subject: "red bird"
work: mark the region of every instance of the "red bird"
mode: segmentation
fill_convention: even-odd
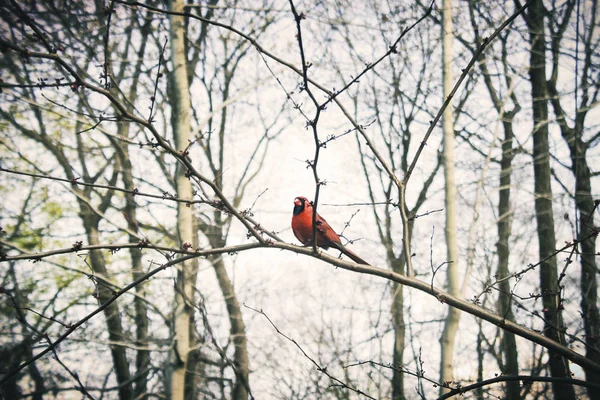
[[[293,215],[291,224],[295,236],[304,246],[311,246],[313,237],[312,221],[314,210],[312,202],[309,202],[307,198],[303,197],[295,197],[294,204]],[[331,227],[324,218],[317,213],[316,218],[316,233],[317,245],[324,249],[332,247],[340,251],[357,263],[366,265],[370,265],[353,252],[344,247],[339,236]]]

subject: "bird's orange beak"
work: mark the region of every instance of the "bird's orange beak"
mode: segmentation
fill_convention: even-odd
[[[299,206],[303,205],[302,204],[301,200],[299,198],[295,198],[294,203],[294,205]]]

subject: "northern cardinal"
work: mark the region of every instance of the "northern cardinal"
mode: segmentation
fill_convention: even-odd
[[[295,236],[303,245],[307,246],[312,245],[313,234],[312,221],[314,210],[312,202],[309,202],[307,198],[299,196],[295,198],[294,203],[293,215],[291,225]],[[355,262],[360,264],[369,265],[369,264],[353,252],[344,247],[339,236],[331,227],[324,218],[317,213],[316,218],[316,235],[317,245],[324,249],[332,247],[338,250],[350,258]]]

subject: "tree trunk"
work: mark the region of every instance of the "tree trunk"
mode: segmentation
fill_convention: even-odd
[[[552,73],[546,84],[552,106],[563,138],[569,148],[571,160],[571,171],[575,179],[575,202],[577,217],[577,238],[581,250],[578,254],[581,262],[580,286],[581,296],[581,312],[584,323],[586,350],[586,357],[600,365],[600,350],[598,343],[600,332],[600,320],[597,302],[597,288],[596,235],[590,235],[594,226],[594,215],[595,204],[592,196],[591,173],[586,157],[590,143],[586,143],[583,138],[587,113],[592,109],[595,96],[589,96],[593,86],[589,84],[589,74],[593,67],[593,54],[597,50],[591,39],[595,31],[593,25],[583,34],[584,54],[581,75],[575,77],[577,91],[582,93],[580,103],[576,105],[575,123],[573,128],[568,125],[567,114],[561,104],[561,97],[557,88],[560,62],[560,57],[564,56],[561,46],[564,35],[564,30],[572,15],[576,5],[576,1],[568,1],[563,20],[560,24],[549,24],[551,32]],[[586,370],[586,381],[595,383],[600,381],[600,375],[589,369]],[[600,389],[588,388],[588,396],[594,400],[600,400]],[[592,3],[592,11],[589,17],[594,25],[597,13],[597,0]],[[580,18],[579,12],[575,18]]]
[[[198,260],[194,258],[177,266],[177,276],[175,292],[175,305],[173,331],[174,337],[174,348],[170,358],[171,365],[170,388],[169,386],[171,400],[197,399],[197,381],[199,374],[195,370],[197,365],[192,365],[197,358],[190,356],[195,344],[194,334],[195,330],[194,316],[195,288],[198,269]],[[180,16],[170,15],[171,26],[172,70],[169,81],[172,95],[172,124],[174,140],[177,150],[181,151],[187,148],[190,138],[191,104],[187,68],[184,19]],[[178,234],[181,246],[189,245],[193,248],[198,248],[198,238],[197,229],[192,207],[184,203],[179,202],[177,208],[177,220]],[[177,196],[184,199],[192,199],[193,191],[191,183],[185,175],[186,171],[179,163],[176,168],[175,177]],[[175,12],[184,12],[184,0],[171,0],[170,9]]]
[[[403,285],[393,282],[392,285],[392,301],[391,310],[394,335],[393,360],[392,393],[392,400],[403,400],[406,398],[404,394],[404,384],[403,361],[405,342],[405,329],[403,309]],[[401,274],[405,274],[405,254],[403,251],[399,259],[394,258],[392,249],[390,247],[391,257],[388,253],[388,260],[391,264],[393,271]],[[412,228],[409,236],[412,237]]]
[[[594,226],[594,200],[592,196],[591,175],[590,169],[586,159],[588,144],[582,140],[585,118],[589,109],[586,100],[587,94],[584,87],[584,99],[578,109],[574,128],[569,127],[566,120],[565,113],[560,103],[560,99],[556,84],[557,75],[553,77],[547,81],[547,86],[555,113],[558,117],[562,136],[569,148],[572,165],[571,170],[575,179],[575,204],[578,215],[577,224],[577,231],[580,250],[579,256],[581,261],[580,289],[581,293],[581,309],[584,325],[586,348],[586,357],[600,365],[600,350],[599,346],[600,324],[600,319],[597,302],[598,292],[596,274],[597,269],[596,254],[596,236],[592,235],[584,240],[591,232]],[[593,383],[600,382],[600,375],[586,368],[586,380]],[[588,387],[588,393],[591,399],[600,400],[600,390]],[[556,64],[560,53],[558,45],[553,50]],[[586,46],[586,52],[591,53],[591,49]]]
[[[498,240],[496,245],[498,258],[496,279],[501,280],[498,287],[499,293],[497,306],[499,315],[503,316],[508,321],[514,322],[514,316],[511,305],[512,299],[510,280],[504,278],[510,277],[509,262],[510,251],[509,242],[512,225],[512,211],[510,202],[513,153],[513,142],[514,138],[513,121],[516,115],[521,109],[518,99],[513,90],[512,78],[508,74],[508,68],[506,56],[506,41],[502,41],[502,60],[506,84],[508,88],[508,93],[503,99],[497,94],[502,91],[496,90],[489,71],[486,60],[482,60],[480,65],[486,87],[503,126],[504,136],[501,147],[502,151],[500,165],[498,213],[499,217],[497,222]],[[519,375],[518,352],[514,333],[504,330],[501,332],[500,353],[503,358],[501,364],[503,375]],[[520,382],[506,382],[506,395],[508,400],[520,400]],[[478,26],[473,16],[474,5],[470,5],[473,29],[476,34],[476,38],[480,41]],[[505,111],[505,107],[510,99],[515,107],[510,111]],[[483,387],[479,396],[483,398]],[[483,380],[482,375],[479,381]]]
[[[445,200],[446,220],[445,233],[447,248],[447,258],[448,262],[447,275],[448,292],[454,296],[460,297],[460,291],[458,275],[458,260],[457,227],[456,221],[457,195],[455,180],[454,161],[454,137],[453,108],[449,105],[443,113],[443,159],[445,183]],[[449,383],[454,380],[453,365],[453,355],[455,340],[460,318],[460,311],[454,307],[449,307],[440,343],[441,347],[440,378],[441,383]],[[443,43],[443,82],[444,100],[449,95],[452,89],[452,60],[453,56],[452,47],[453,36],[452,17],[452,0],[444,0],[443,7],[443,23],[442,27]],[[440,395],[447,391],[444,386],[440,386]]]
[[[234,355],[233,360],[236,378],[233,388],[232,395],[232,399],[237,400],[247,400],[250,390],[249,381],[249,360],[247,348],[247,344],[246,327],[243,318],[240,305],[236,296],[233,284],[228,275],[223,259],[221,255],[216,255],[209,258],[215,270],[216,275],[227,309],[230,325],[230,334],[234,347]],[[224,247],[226,244],[222,226],[200,224],[200,230],[205,234],[209,241],[211,247],[216,248]],[[221,221],[220,217],[216,216],[217,221]]]
[[[590,235],[590,228],[594,227],[594,200],[592,196],[591,177],[590,169],[586,159],[587,145],[581,138],[581,132],[583,128],[583,121],[578,118],[575,129],[569,127],[565,124],[561,124],[562,135],[569,147],[572,164],[571,170],[575,178],[576,189],[575,194],[575,201],[578,214],[578,237],[580,249],[581,271],[580,281],[581,301],[581,309],[584,325],[586,348],[586,357],[600,365],[600,349],[598,345],[600,332],[600,319],[597,301],[598,292],[596,276],[597,267],[596,258],[596,236],[592,236],[584,240],[583,239]],[[586,368],[586,381],[594,383],[600,382],[600,375]],[[588,387],[588,393],[591,399],[596,400],[600,399],[600,390]]]
[[[600,329],[600,317],[597,302],[598,290],[596,276],[597,271],[596,258],[596,236],[592,236],[588,239],[584,240],[580,243],[581,249],[581,310],[583,315],[586,345],[586,357],[600,365],[600,349],[599,345]],[[579,217],[578,241],[589,235],[590,227],[594,227],[594,201],[591,194],[590,170],[586,161],[584,144],[577,143],[571,154],[576,182],[576,192],[575,199]],[[600,374],[586,368],[586,380],[591,383],[600,383]],[[596,388],[588,388],[588,394],[592,400],[600,400],[600,390]]]
[[[499,199],[498,213],[499,217],[497,224],[498,235],[497,252],[498,256],[497,279],[501,280],[499,286],[498,313],[507,320],[514,322],[514,317],[511,305],[511,293],[510,280],[504,279],[510,275],[509,266],[509,240],[511,233],[512,212],[510,202],[513,150],[512,146],[513,142],[512,116],[505,116],[503,123],[505,136],[502,146]],[[519,371],[518,360],[518,354],[515,337],[512,332],[502,331],[501,351],[504,356],[503,375],[518,375]],[[520,400],[520,383],[516,381],[507,383],[507,400]]]
[[[546,48],[544,18],[545,12],[542,0],[534,0],[531,4],[526,19],[530,33],[529,38],[531,47],[530,56],[530,79],[532,88],[533,128],[534,185],[535,207],[539,248],[539,259],[543,260],[540,265],[540,280],[544,319],[545,323],[544,332],[547,337],[564,344],[563,325],[558,303],[557,270],[557,260],[553,255],[555,251],[555,234],[552,201],[551,176],[549,160],[548,123],[548,95],[546,85]],[[552,377],[561,378],[571,378],[567,362],[552,351],[549,351],[549,364]],[[573,386],[568,384],[552,383],[555,399],[574,400],[575,396]]]
[[[210,258],[215,270],[220,288],[225,300],[230,323],[230,333],[234,347],[234,362],[236,378],[234,386],[232,399],[237,400],[245,400],[248,398],[249,386],[249,362],[247,348],[246,328],[243,319],[240,306],[234,291],[233,285],[228,275],[221,254]]]
[[[136,370],[134,379],[135,383],[135,398],[144,395],[147,391],[148,370],[150,363],[150,351],[143,348],[148,346],[148,334],[149,324],[147,312],[148,307],[145,299],[147,282],[142,282],[135,287],[136,294],[133,299],[135,314],[136,344],[139,348],[136,353]],[[127,146],[121,146],[116,140],[113,144],[117,152],[122,168],[122,177],[125,189],[132,191],[135,189],[132,172],[133,168],[131,162]],[[137,232],[138,228],[137,211],[137,205],[134,196],[126,196],[124,211],[128,225],[128,229],[132,232]],[[140,249],[130,248],[132,277],[134,281],[142,277],[144,273],[142,266],[142,253]],[[122,124],[119,131],[121,136],[127,136],[129,124]],[[129,241],[132,242],[139,240],[137,236],[130,234]]]
[[[110,345],[109,346],[112,356],[116,380],[119,386],[119,400],[128,400],[133,399],[133,392],[128,360],[126,354],[126,348],[119,344],[126,341],[124,334],[120,317],[120,312],[116,301],[103,310],[105,317]],[[80,215],[86,232],[89,245],[100,245],[98,226],[99,219],[94,212],[83,200],[79,201],[81,211]],[[93,271],[102,278],[109,280],[106,268],[106,264],[101,252],[92,250],[89,254],[89,262]],[[112,298],[112,290],[102,282],[97,282],[95,296],[100,306]]]

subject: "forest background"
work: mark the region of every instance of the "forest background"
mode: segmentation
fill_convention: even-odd
[[[250,1],[25,1],[0,1],[0,188],[4,198],[0,206],[0,393],[4,398],[179,399],[247,399],[446,398],[459,394],[467,398],[600,398],[600,319],[598,311],[599,126],[600,40],[597,0],[521,1]],[[290,228],[294,197],[308,196],[349,247],[372,265],[357,265],[333,251],[299,246]]]

